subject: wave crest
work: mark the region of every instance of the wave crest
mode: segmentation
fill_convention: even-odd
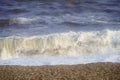
[[[15,36],[3,38],[0,39],[0,47],[1,59],[6,59],[20,57],[29,57],[38,56],[36,57],[43,56],[77,56],[81,55],[96,54],[116,53],[119,53],[120,51],[120,31],[117,31],[106,30],[102,31],[86,32],[73,32],[63,33],[40,36],[24,37],[15,37]]]

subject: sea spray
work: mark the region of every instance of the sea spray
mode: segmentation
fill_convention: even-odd
[[[36,57],[43,56],[77,56],[81,55],[96,54],[100,54],[119,53],[120,51],[120,31],[104,30],[105,31],[100,31],[82,32],[74,32],[60,33],[45,35],[38,36],[22,37],[18,37],[14,36],[1,38],[0,41],[0,51],[1,55],[0,57],[1,59],[5,59],[25,57],[31,57],[38,56]]]

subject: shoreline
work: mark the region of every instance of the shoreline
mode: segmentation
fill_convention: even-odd
[[[97,63],[82,64],[74,65],[54,65],[38,66],[26,66],[10,65],[0,65],[0,80],[119,80],[120,78],[120,63],[104,62],[99,62]]]

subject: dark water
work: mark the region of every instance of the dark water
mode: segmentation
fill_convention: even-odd
[[[0,35],[1,37],[6,36],[11,36],[15,35],[19,36],[24,35],[28,36],[34,35],[47,34],[55,32],[56,33],[57,32],[76,31],[82,31],[110,29],[119,30],[120,28],[120,0],[0,0]]]

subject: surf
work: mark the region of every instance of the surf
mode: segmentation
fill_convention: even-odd
[[[1,38],[0,39],[0,59],[8,59],[24,57],[33,57],[38,56],[36,57],[45,56],[77,56],[81,55],[98,54],[106,54],[113,53],[111,54],[118,53],[120,52],[120,51],[120,31],[106,30],[102,30],[104,31],[99,31],[81,32],[72,32],[72,31],[64,33],[59,33],[46,35],[34,36],[24,37],[12,36]]]

